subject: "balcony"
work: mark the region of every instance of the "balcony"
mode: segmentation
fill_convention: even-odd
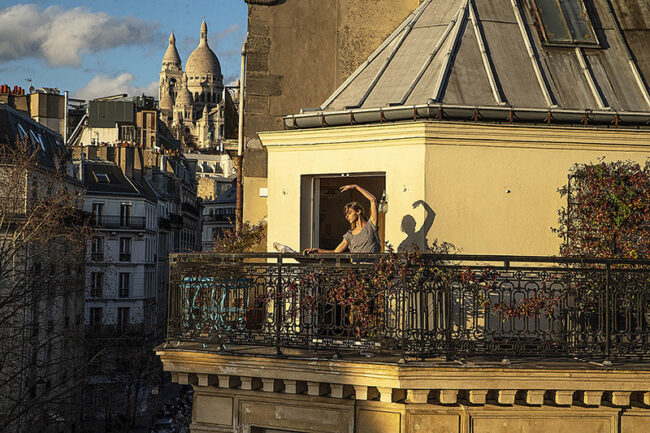
[[[131,260],[131,253],[129,252],[120,252],[119,255],[119,261],[124,262],[130,262]]]
[[[194,344],[216,348],[252,346],[280,353],[286,349],[339,356],[378,356],[406,359],[487,357],[632,360],[650,359],[650,260],[634,261],[501,256],[477,256],[461,255],[409,257],[394,255],[317,255],[306,258],[300,255],[203,253],[199,254],[172,254],[168,336],[168,342]]]
[[[202,216],[204,222],[212,223],[210,222],[219,223],[233,224],[235,220],[235,216],[234,212],[232,213],[223,214],[205,215]]]
[[[159,229],[169,231],[171,228],[171,223],[170,219],[166,218],[159,217],[158,219],[158,223]]]
[[[179,227],[183,225],[183,219],[181,215],[172,213],[169,216],[170,222],[172,226]]]
[[[93,262],[100,262],[104,261],[104,252],[91,252],[90,255],[90,260]]]
[[[199,209],[195,205],[185,202],[181,203],[181,208],[183,212],[192,213],[190,214],[198,215],[199,213]]]
[[[90,223],[94,228],[115,229],[145,229],[145,217],[127,217],[104,215],[100,216],[92,215],[90,219]]]

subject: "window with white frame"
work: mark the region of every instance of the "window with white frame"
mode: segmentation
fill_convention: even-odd
[[[101,327],[102,321],[103,309],[100,307],[92,307],[94,308],[90,308],[90,314],[89,321],[91,326],[95,328]]]
[[[133,206],[129,203],[122,203],[120,206],[120,225],[123,227],[127,227],[130,225],[131,221],[131,206]]]
[[[130,308],[128,307],[118,307],[117,325],[118,327],[119,332],[125,332],[129,324],[130,316]]]
[[[95,261],[99,261],[103,260],[104,256],[104,241],[103,237],[99,236],[94,236],[91,241],[91,260]]]
[[[129,237],[121,237],[119,243],[120,247],[119,252],[119,260],[122,261],[131,261],[131,238]]]
[[[91,272],[90,277],[90,296],[94,298],[99,298],[103,297],[103,292],[104,272]]]
[[[101,224],[102,220],[104,205],[103,203],[93,203],[92,206],[92,217],[95,224]]]
[[[122,298],[128,298],[130,295],[130,273],[119,273],[119,297]]]

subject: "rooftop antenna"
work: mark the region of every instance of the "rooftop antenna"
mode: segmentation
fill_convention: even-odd
[[[24,80],[29,83],[29,92],[30,94],[35,92],[35,87],[33,86],[33,82],[31,77],[29,77]]]

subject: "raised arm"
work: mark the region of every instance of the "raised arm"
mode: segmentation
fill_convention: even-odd
[[[424,237],[428,233],[436,217],[436,213],[424,200],[419,200],[413,203],[413,209],[420,205],[425,209],[426,213],[426,217],[424,222],[419,231],[420,232],[424,233]]]
[[[371,193],[365,189],[355,184],[350,185],[345,185],[340,188],[340,193],[351,189],[355,189],[361,193],[364,197],[370,201],[370,212],[369,219],[373,224],[377,228],[377,221],[378,217],[377,212],[377,200],[375,196]]]

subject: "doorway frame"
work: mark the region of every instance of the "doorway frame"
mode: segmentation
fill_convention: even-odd
[[[303,219],[305,217],[307,230],[304,233],[301,228],[300,245],[300,251],[313,245],[318,246],[320,241],[320,203],[321,199],[320,194],[320,179],[355,177],[384,177],[384,191],[386,191],[388,183],[387,172],[372,171],[374,172],[351,172],[337,173],[315,174],[305,174],[301,175],[301,188],[303,192],[307,194],[307,206],[305,210],[301,202],[301,208],[307,212],[301,212],[301,227],[303,227]],[[376,197],[379,202],[381,197]]]

